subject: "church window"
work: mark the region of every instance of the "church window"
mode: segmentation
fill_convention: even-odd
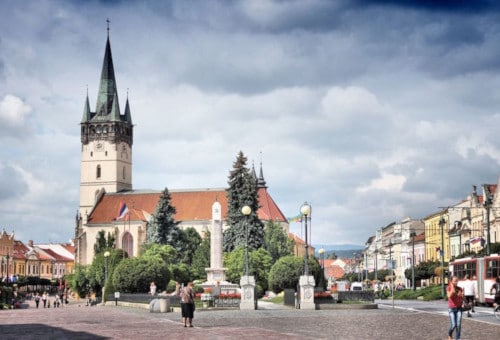
[[[93,156],[93,152],[91,150],[90,155],[92,158]]]
[[[100,134],[102,130],[101,131],[101,126],[97,126],[96,130],[97,134]]]
[[[103,133],[106,134],[108,133],[108,126],[104,126],[103,129]]]
[[[123,179],[126,179],[126,169],[127,168],[123,167],[123,173],[122,171],[123,177]]]
[[[96,178],[99,179],[101,178],[101,166],[99,165],[97,165],[96,172]]]
[[[133,256],[133,239],[132,235],[128,232],[127,232],[123,235],[122,240],[122,248],[129,256],[129,257]]]

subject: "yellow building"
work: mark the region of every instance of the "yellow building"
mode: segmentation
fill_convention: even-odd
[[[445,265],[450,261],[449,225],[448,211],[444,210],[428,216],[424,218],[425,234],[425,256],[427,261],[443,261]],[[441,282],[441,276],[433,278],[432,282],[437,284]]]

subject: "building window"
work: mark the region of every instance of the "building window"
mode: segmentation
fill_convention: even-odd
[[[133,239],[132,235],[128,232],[127,232],[123,235],[122,240],[122,248],[129,256],[129,257],[133,256]]]
[[[125,181],[126,177],[126,169],[127,168],[123,167],[122,176],[123,174],[123,178]]]
[[[97,165],[96,172],[96,178],[99,179],[101,178],[101,166],[99,165]]]

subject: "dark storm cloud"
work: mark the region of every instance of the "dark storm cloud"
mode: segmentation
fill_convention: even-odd
[[[500,6],[497,0],[492,0],[354,0],[353,3],[365,6],[387,6],[407,8],[429,11],[453,12],[468,13],[479,13],[493,11],[500,11]]]

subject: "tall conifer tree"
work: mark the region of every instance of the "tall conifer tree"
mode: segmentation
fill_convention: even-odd
[[[171,205],[171,196],[167,188],[165,188],[160,198],[154,214],[153,215],[151,221],[148,225],[147,234],[147,243],[154,243],[162,245],[170,245],[178,251],[182,251],[182,247],[184,242],[184,233],[178,226],[179,222],[174,221],[174,216],[176,212],[175,207]]]
[[[227,222],[229,227],[224,233],[224,251],[229,252],[240,246],[245,246],[245,227],[248,226],[248,242],[249,250],[260,248],[264,242],[264,226],[257,214],[259,207],[256,181],[247,167],[247,159],[241,151],[240,151],[230,173],[228,182],[229,186],[227,190],[228,208]],[[251,214],[248,216],[242,215],[241,208],[247,204],[251,209]]]

